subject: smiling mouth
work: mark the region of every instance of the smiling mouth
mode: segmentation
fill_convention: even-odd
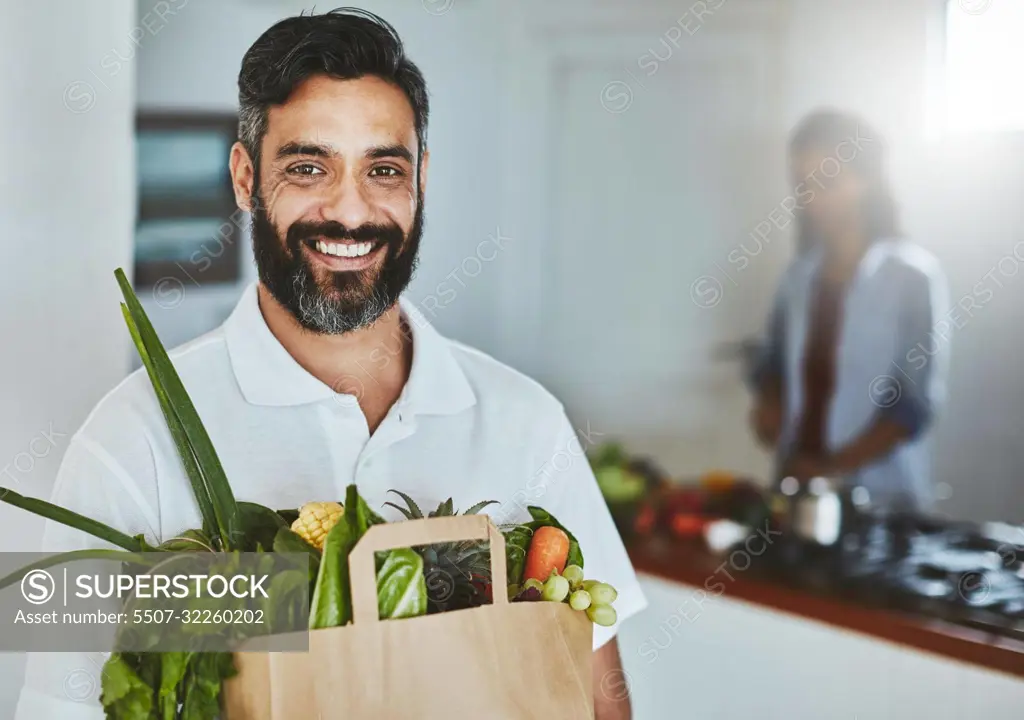
[[[338,241],[312,238],[303,243],[306,253],[316,262],[326,267],[333,272],[358,271],[368,269],[377,263],[388,245],[385,241],[378,239],[367,241]]]
[[[344,241],[340,242],[334,241],[317,240],[307,243],[311,248],[324,255],[347,258],[355,258],[367,255],[378,247],[382,244],[379,240],[355,242],[351,241]]]

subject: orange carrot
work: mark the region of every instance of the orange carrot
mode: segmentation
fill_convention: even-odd
[[[566,533],[561,529],[550,526],[545,526],[537,529],[534,533],[527,555],[524,568],[523,581],[533,578],[541,582],[546,582],[554,569],[560,573],[564,570],[567,560],[570,542]]]

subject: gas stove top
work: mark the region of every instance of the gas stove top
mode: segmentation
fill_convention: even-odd
[[[844,530],[841,540],[832,548],[817,548],[796,542],[777,557],[776,569],[783,572],[789,580],[807,588],[854,597],[860,601],[925,615],[1024,641],[1024,529],[1001,526],[1003,533],[987,532],[992,526],[947,523],[931,518],[903,514],[887,517],[864,515]]]

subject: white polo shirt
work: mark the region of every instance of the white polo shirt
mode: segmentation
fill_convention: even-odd
[[[341,500],[347,485],[355,482],[369,505],[391,521],[402,517],[391,508],[381,508],[385,500],[402,501],[387,490],[394,488],[413,496],[425,512],[451,496],[458,510],[487,499],[501,502],[487,510],[497,522],[529,519],[524,507],[537,504],[553,514],[577,536],[584,554],[586,576],[611,583],[620,591],[616,604],[620,623],[647,605],[583,452],[594,439],[575,432],[559,402],[538,384],[487,355],[441,336],[414,306],[403,299],[399,305],[412,331],[413,353],[410,376],[398,400],[372,436],[355,396],[337,393],[300,367],[273,335],[260,314],[255,283],[246,289],[234,312],[221,327],[169,353],[209,433],[237,498],[277,508],[294,508],[312,500]],[[99,403],[70,443],[56,480],[52,501],[125,531],[159,541],[201,525],[200,513],[147,375],[141,369],[128,377]],[[66,654],[32,654],[17,718],[97,718],[97,703],[68,702],[68,677],[87,687],[83,671],[95,678],[98,697],[100,658]],[[62,551],[103,545],[89,535],[49,522],[43,538],[45,551]],[[617,628],[595,627],[595,649],[615,635]]]

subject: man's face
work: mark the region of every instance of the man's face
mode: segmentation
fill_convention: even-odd
[[[289,310],[304,327],[316,333],[339,334],[371,324],[395,303],[409,282],[415,266],[423,219],[422,186],[417,160],[419,150],[412,107],[401,90],[375,76],[343,81],[315,75],[299,86],[284,105],[271,108],[253,188],[252,229],[255,255],[260,279],[276,300]]]

